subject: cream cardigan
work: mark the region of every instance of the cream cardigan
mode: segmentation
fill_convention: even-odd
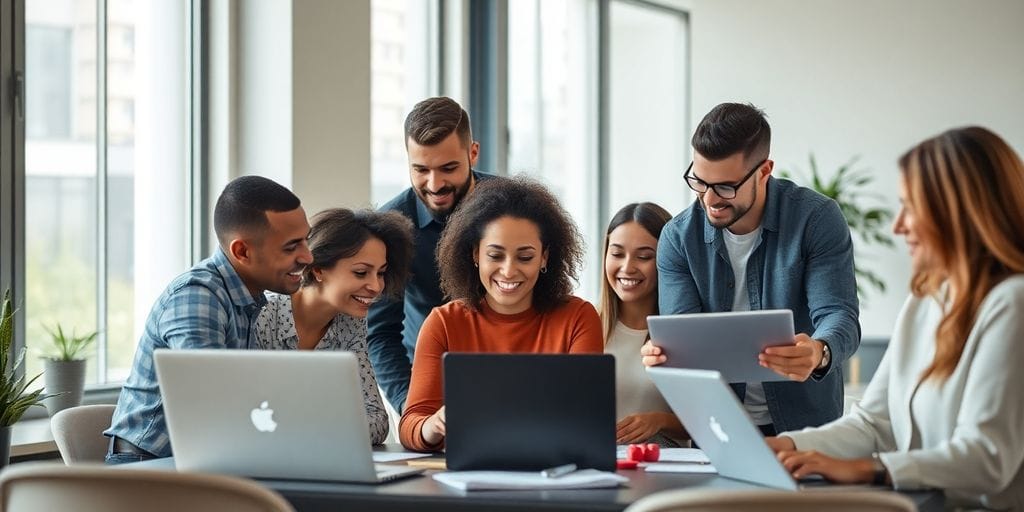
[[[909,297],[900,313],[888,349],[862,400],[845,416],[821,427],[783,434],[793,440],[798,450],[815,450],[837,458],[861,458],[877,452],[889,471],[896,489],[942,488],[952,504],[1016,510],[1024,508],[1024,317],[1024,275],[1015,275],[996,286],[983,301],[956,369],[943,384],[932,380],[920,384],[920,375],[934,357],[934,334],[944,311],[937,299]]]

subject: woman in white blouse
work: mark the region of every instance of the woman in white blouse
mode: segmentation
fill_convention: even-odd
[[[907,240],[912,260],[911,294],[899,315],[888,349],[862,400],[848,415],[821,427],[786,433],[768,440],[785,466],[796,478],[815,473],[840,483],[889,483],[897,489],[943,488],[951,504],[1013,510],[1024,509],[1024,234],[1024,163],[1000,137],[984,128],[970,127],[948,131],[921,143],[900,157],[902,206],[893,230]]]
[[[259,348],[277,350],[347,350],[358,357],[363,395],[368,419],[371,441],[375,444],[383,443],[388,435],[389,422],[368,357],[366,316],[369,308],[385,292],[392,296],[400,294],[408,275],[412,249],[412,224],[399,213],[336,208],[322,211],[313,217],[308,241],[314,260],[303,272],[301,288],[291,296],[267,292],[268,302],[255,322]]]
[[[617,443],[622,444],[653,442],[669,446],[679,446],[678,440],[686,435],[682,426],[646,373],[637,353],[648,337],[647,316],[658,314],[658,283],[655,256],[659,236],[664,225],[671,219],[671,215],[657,204],[645,202],[629,204],[618,211],[609,223],[605,239],[604,266],[605,278],[602,282],[601,303],[601,316],[604,329],[605,352],[614,355],[616,362]]]

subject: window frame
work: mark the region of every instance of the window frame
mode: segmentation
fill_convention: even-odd
[[[0,67],[0,155],[0,204],[5,205],[0,210],[0,292],[10,287],[16,307],[25,304],[26,285],[25,196],[26,192],[24,95],[26,20],[25,0],[0,0]],[[189,254],[192,263],[201,260],[209,251],[211,242],[207,234],[211,220],[206,206],[209,198],[209,176],[206,108],[209,100],[208,73],[208,26],[210,3],[205,0],[187,0],[186,54],[188,113],[185,120],[191,132],[186,146],[188,205]],[[107,265],[107,157],[107,119],[108,100],[106,88],[107,0],[96,0],[97,89],[96,130],[97,167],[95,196],[97,203],[97,259],[94,271],[97,278],[97,329],[96,356],[97,374],[106,379]],[[83,404],[116,402],[122,383],[104,383],[86,386]],[[15,352],[26,347],[25,315],[15,316]],[[46,417],[46,410],[38,407],[29,409],[24,416],[25,420]]]

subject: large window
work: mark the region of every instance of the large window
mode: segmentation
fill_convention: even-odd
[[[25,318],[28,374],[41,371],[40,355],[50,345],[47,330],[59,325],[66,331],[101,333],[90,355],[88,383],[95,385],[120,382],[127,376],[138,339],[150,307],[167,282],[189,266],[190,89],[190,3],[177,0],[34,0],[26,2],[25,19],[26,90],[25,193]]]
[[[416,102],[437,94],[438,87],[437,2],[425,0],[371,0],[371,188],[372,202],[379,206],[410,185],[404,141],[404,119]]]
[[[600,284],[604,224],[614,212],[629,202],[653,201],[676,213],[692,198],[681,177],[688,153],[687,14],[645,0],[607,1],[605,33],[600,32],[598,9],[603,0],[520,0],[508,8],[508,169],[510,173],[524,172],[539,177],[557,194],[584,234],[587,244],[586,264],[577,293],[587,299],[596,300]],[[599,71],[602,48],[606,57],[605,79]],[[598,126],[607,126],[602,150]],[[602,110],[600,97],[606,98],[606,108]]]
[[[579,294],[588,298],[595,298],[599,289],[598,270],[599,247],[595,242],[599,228],[597,221],[598,189],[596,144],[597,100],[596,3],[591,0],[519,0],[508,9],[508,31],[510,35],[508,50],[508,174],[526,173],[540,179],[558,196],[585,236],[587,243],[587,264],[581,276]]]
[[[609,74],[608,201],[609,215],[630,202],[652,201],[657,203],[674,214],[684,209],[694,197],[682,178],[690,153],[687,104],[688,42],[686,14],[654,4],[632,1],[612,0],[609,7]]]

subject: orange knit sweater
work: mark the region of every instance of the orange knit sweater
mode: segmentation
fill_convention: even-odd
[[[542,314],[532,309],[513,315],[502,315],[489,308],[485,300],[480,311],[474,312],[459,301],[450,302],[433,310],[424,321],[417,340],[410,386],[399,429],[401,443],[410,450],[425,451],[437,450],[441,447],[424,444],[421,434],[423,422],[443,406],[442,383],[442,355],[447,352],[546,353],[603,353],[604,346],[602,327],[596,309],[588,302],[573,296],[567,303],[554,310]]]

